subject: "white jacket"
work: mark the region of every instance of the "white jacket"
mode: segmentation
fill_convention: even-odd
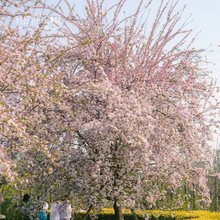
[[[53,203],[51,204],[50,215],[50,220],[60,220],[59,205],[58,203]]]

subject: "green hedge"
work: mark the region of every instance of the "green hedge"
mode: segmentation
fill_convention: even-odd
[[[7,220],[28,220],[28,218],[25,218],[22,214],[19,208],[16,204],[10,203],[12,202],[8,199],[7,198],[3,204],[1,204],[1,211],[0,213],[4,215],[5,215]]]

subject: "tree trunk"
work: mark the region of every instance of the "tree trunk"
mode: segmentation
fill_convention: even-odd
[[[135,209],[132,208],[130,209],[135,219],[136,220],[138,220],[137,213],[136,215]]]
[[[92,205],[91,205],[85,214],[85,217],[84,215],[83,220],[87,220],[88,217],[90,212],[92,209]]]
[[[113,206],[114,208],[115,216],[115,220],[124,220],[124,218],[121,208],[118,206],[116,202],[115,202]]]

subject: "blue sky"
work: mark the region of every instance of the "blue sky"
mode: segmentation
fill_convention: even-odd
[[[220,1],[218,0],[179,0],[179,5],[186,4],[186,10],[185,14],[191,14],[192,19],[191,26],[195,28],[195,31],[201,31],[198,36],[195,45],[198,47],[207,49],[207,51],[213,51],[211,52],[207,52],[208,61],[209,60],[215,64],[208,67],[213,71],[213,77],[217,78],[217,82],[220,87]]]

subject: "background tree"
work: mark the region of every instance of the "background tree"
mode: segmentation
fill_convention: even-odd
[[[21,17],[32,16],[30,13],[31,7],[36,6],[36,2],[28,1],[6,1],[1,3],[0,26],[1,24],[0,53],[0,111],[1,115],[0,120],[0,157],[1,161],[0,174],[6,176],[8,181],[13,179],[13,183],[23,185],[28,181],[27,178],[21,178],[20,173],[24,176],[28,174],[23,168],[16,166],[23,158],[31,164],[31,158],[30,151],[34,156],[37,151],[38,154],[47,155],[48,159],[53,157],[50,154],[49,148],[53,151],[53,144],[59,139],[58,132],[54,130],[57,126],[61,130],[65,123],[61,122],[62,114],[68,115],[68,113],[61,110],[62,106],[67,110],[67,105],[61,104],[62,100],[61,96],[66,92],[60,89],[63,85],[60,80],[59,71],[56,75],[53,70],[53,63],[49,60],[56,58],[58,50],[62,51],[62,47],[56,50],[55,45],[50,45],[55,42],[43,35],[44,29],[45,19],[42,18],[41,25],[33,27],[31,26],[21,29],[17,25],[17,19]],[[28,178],[31,172],[29,168]],[[56,123],[56,118],[60,122]],[[47,133],[53,131],[51,135]],[[34,178],[33,174],[30,178]]]

